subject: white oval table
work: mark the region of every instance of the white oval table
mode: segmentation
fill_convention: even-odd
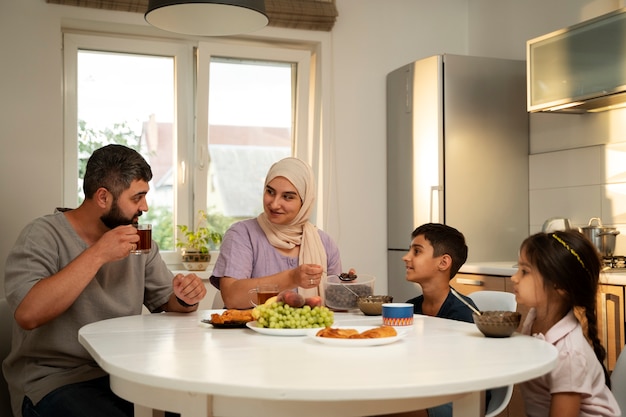
[[[117,395],[134,403],[136,417],[152,416],[152,409],[179,412],[184,417],[294,417],[330,417],[367,416],[420,409],[452,401],[455,416],[474,417],[483,416],[484,390],[525,381],[547,373],[556,365],[557,350],[550,344],[531,337],[516,334],[509,338],[497,339],[485,338],[473,324],[418,315],[406,336],[391,344],[379,346],[344,347],[322,344],[307,336],[284,337],[261,334],[249,329],[217,329],[200,321],[218,310],[205,310],[190,314],[159,314],[125,317],[102,321],[85,326],[79,332],[79,341],[110,376],[112,389]],[[381,325],[381,318],[352,313],[335,313],[335,326]]]

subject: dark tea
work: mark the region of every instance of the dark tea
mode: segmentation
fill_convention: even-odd
[[[137,249],[131,252],[135,254],[149,253],[151,248],[151,224],[139,224],[135,225],[140,239],[137,243]]]

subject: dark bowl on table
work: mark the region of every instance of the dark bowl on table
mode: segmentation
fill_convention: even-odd
[[[388,295],[368,295],[370,296],[360,297],[357,300],[357,304],[360,310],[366,315],[382,315],[382,305],[385,303],[390,303],[393,301],[393,297]]]
[[[501,338],[511,336],[516,331],[519,326],[521,318],[521,314],[518,312],[506,311],[483,311],[481,315],[473,313],[474,322],[477,327],[486,337]]]

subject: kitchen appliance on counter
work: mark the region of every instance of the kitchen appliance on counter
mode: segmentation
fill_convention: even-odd
[[[444,223],[456,228],[465,235],[469,249],[468,262],[516,260],[520,244],[528,234],[528,114],[526,110],[526,84],[525,63],[521,61],[443,54],[419,60],[392,71],[387,77],[387,196],[388,240],[388,294],[400,303],[419,294],[421,290],[418,285],[406,281],[405,265],[401,258],[408,250],[414,228],[428,222]]]
[[[555,231],[562,231],[572,229],[571,223],[568,218],[550,218],[545,221],[542,227],[542,232],[547,233]]]

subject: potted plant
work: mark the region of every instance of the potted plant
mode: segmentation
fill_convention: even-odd
[[[187,270],[202,271],[206,270],[211,259],[210,249],[217,249],[222,240],[223,235],[218,232],[210,230],[207,223],[207,214],[204,210],[200,210],[196,227],[193,229],[186,225],[178,225],[179,236],[176,240],[176,247],[181,249],[182,263]]]

